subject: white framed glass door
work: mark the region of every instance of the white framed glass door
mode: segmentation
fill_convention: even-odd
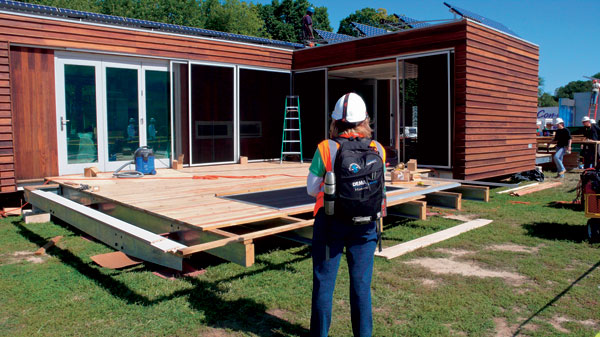
[[[82,173],[85,167],[96,166],[102,171],[113,171],[128,162],[132,162],[135,150],[141,146],[147,146],[153,149],[155,154],[155,167],[160,168],[169,167],[172,156],[172,144],[170,93],[170,82],[167,62],[138,60],[127,58],[65,53],[57,53],[55,60],[59,159],[59,175]]]
[[[105,159],[101,150],[104,145],[104,138],[102,132],[103,91],[101,85],[101,63],[97,61],[62,58],[55,61],[56,102],[57,108],[57,125],[59,160],[59,171],[60,175],[82,173],[85,167],[96,166],[103,171]]]

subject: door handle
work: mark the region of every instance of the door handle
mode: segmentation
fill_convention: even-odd
[[[71,120],[63,119],[65,118],[61,116],[60,119],[60,123],[61,131],[64,131],[64,126],[66,126],[66,124]]]

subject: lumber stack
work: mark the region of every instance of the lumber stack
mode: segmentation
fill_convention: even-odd
[[[562,182],[546,182],[538,184],[533,184],[524,188],[510,192],[510,195],[517,196],[521,196],[536,192],[555,187],[562,185]]]

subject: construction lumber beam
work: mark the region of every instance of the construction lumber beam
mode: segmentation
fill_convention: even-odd
[[[126,222],[134,224],[139,227],[158,234],[169,233],[172,239],[187,246],[191,246],[223,239],[236,235],[219,229],[214,229],[205,231],[195,226],[168,218],[140,209],[109,200],[93,194],[76,190],[71,188],[63,187],[63,195],[71,200],[88,205],[92,205],[101,212]],[[230,244],[226,246],[213,249],[205,252],[228,261],[236,263],[246,267],[253,265],[255,260],[254,255],[255,249],[252,240]]]
[[[267,229],[241,235],[237,235],[232,237],[189,247],[182,248],[177,252],[182,256],[189,256],[195,253],[225,246],[232,243],[245,241],[289,231],[305,227],[312,226],[314,219],[297,222],[285,225]]]
[[[460,187],[454,188],[447,191],[450,192],[461,193],[463,199],[472,200],[478,201],[489,202],[489,186],[461,185]]]
[[[56,236],[50,240],[43,246],[34,252],[34,255],[44,255],[48,249],[58,243],[58,241],[62,239],[63,236]]]
[[[420,238],[403,243],[390,247],[384,249],[380,252],[375,253],[376,256],[383,257],[389,260],[413,251],[448,239],[459,235],[463,233],[486,225],[492,222],[492,220],[480,219],[476,219],[444,230],[442,231],[427,235]]]
[[[403,203],[388,207],[387,212],[388,216],[395,216],[408,218],[412,218],[422,220],[426,220],[426,212],[427,202],[425,201],[416,200]]]
[[[514,196],[521,196],[536,192],[554,187],[556,187],[562,185],[562,182],[545,182],[536,186],[512,192],[510,194]]]
[[[25,195],[28,202],[101,241],[114,249],[122,251],[126,254],[134,257],[173,269],[182,270],[182,257],[173,253],[186,246],[156,234],[72,201],[53,193],[39,190],[26,191]]]
[[[448,192],[443,191],[441,192],[437,192],[426,194],[425,197],[426,201],[429,206],[433,206],[437,207],[454,209],[457,210],[461,210],[461,202],[462,196],[460,193]]]

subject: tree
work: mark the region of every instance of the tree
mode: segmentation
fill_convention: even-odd
[[[209,29],[239,34],[270,38],[270,34],[266,31],[264,22],[261,18],[257,6],[236,0],[226,0],[222,3],[217,0],[207,0],[202,5],[202,11],[205,15],[206,21],[204,28]]]
[[[590,92],[592,89],[592,80],[581,81],[583,80],[578,80],[576,81],[572,81],[567,84],[556,89],[555,94],[556,98],[569,98],[573,99],[573,94],[577,92]],[[597,73],[591,77],[600,78],[600,73]]]
[[[558,106],[558,103],[556,99],[550,94],[546,92],[544,92],[544,85],[545,81],[542,77],[538,77],[538,106],[541,107],[549,107]]]
[[[295,42],[300,42],[302,35],[302,19],[306,12],[306,9],[311,6],[315,8],[315,12],[312,17],[313,21],[313,28],[332,31],[328,15],[327,8],[314,6],[306,0],[284,0],[280,2],[277,0],[272,0],[271,4],[263,5],[258,5],[260,16],[264,20],[266,30],[274,39]]]
[[[387,10],[383,8],[376,9],[367,7],[356,11],[345,18],[341,20],[339,28],[337,33],[355,36],[359,36],[358,32],[352,27],[352,22],[356,22],[371,26],[382,28],[389,28],[379,22],[382,20],[390,21],[394,22],[398,22],[398,19],[393,15],[388,15]]]

